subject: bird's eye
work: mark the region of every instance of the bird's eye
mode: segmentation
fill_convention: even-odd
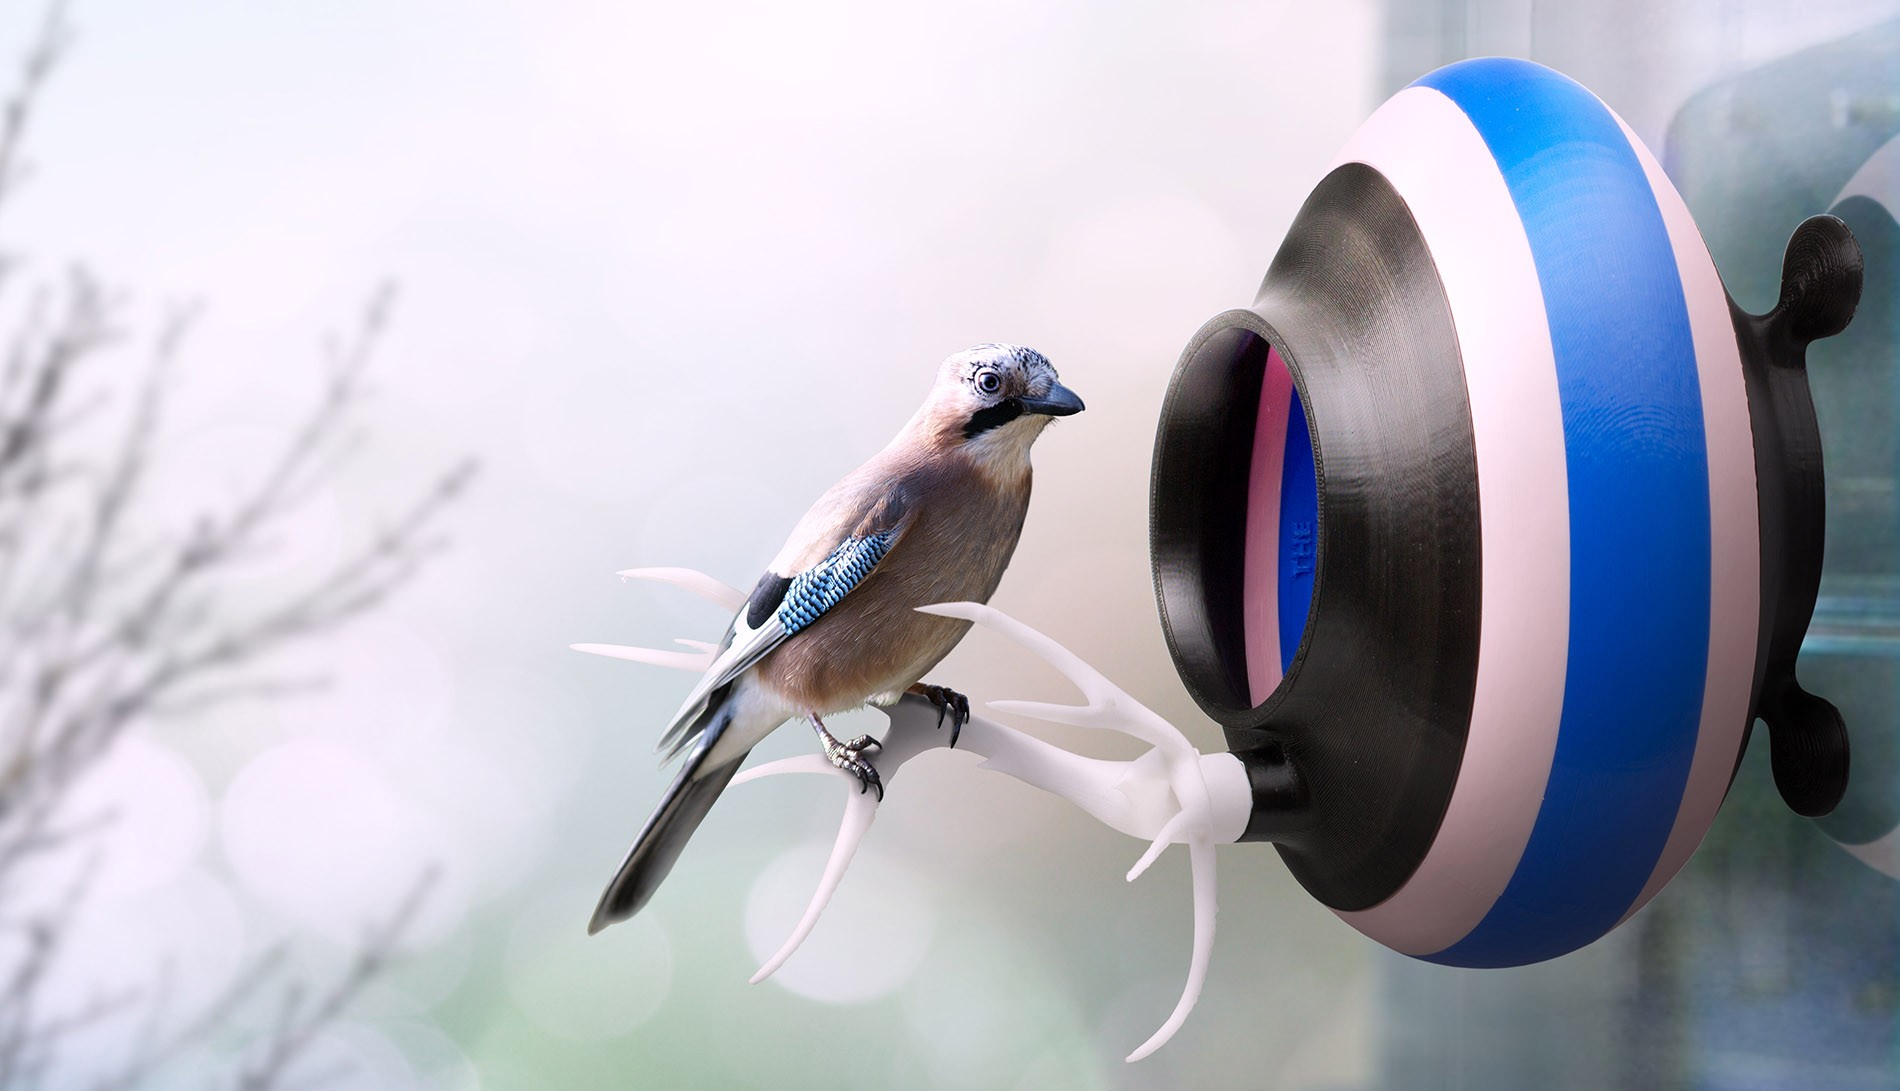
[[[977,373],[975,377],[975,385],[979,392],[985,395],[994,395],[1000,390],[1002,383],[1000,376],[995,371],[986,369]]]

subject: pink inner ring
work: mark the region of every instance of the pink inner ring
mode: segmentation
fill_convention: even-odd
[[[1243,617],[1250,700],[1256,706],[1265,701],[1282,679],[1278,593],[1280,501],[1287,433],[1294,390],[1291,375],[1276,349],[1270,349],[1263,377],[1251,461],[1246,522],[1243,603]]]

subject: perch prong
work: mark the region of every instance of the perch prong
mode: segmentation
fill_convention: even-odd
[[[621,579],[664,583],[679,587],[734,612],[744,605],[747,597],[743,592],[705,573],[693,569],[673,567],[644,567],[622,570],[616,573]]]
[[[1111,761],[1075,754],[976,715],[965,724],[958,750],[980,755],[984,766],[1067,799],[1111,827],[1151,842],[1126,878],[1137,878],[1174,842],[1189,846],[1194,913],[1193,952],[1184,989],[1167,1021],[1126,1059],[1135,1062],[1163,1046],[1183,1024],[1199,998],[1211,956],[1216,912],[1215,843],[1239,832],[1217,828],[1252,805],[1246,777],[1232,771],[1210,778],[1210,763],[1235,762],[1231,755],[1201,756],[1178,730],[1049,637],[986,605],[948,602],[919,608],[924,612],[968,620],[997,631],[1042,658],[1076,685],[1088,702],[1080,706],[1020,701],[991,702],[990,707],[1066,724],[1117,731],[1148,742],[1153,748],[1132,761]],[[776,761],[739,773],[735,784],[777,775],[816,774],[838,777],[845,791],[845,809],[827,863],[806,910],[788,938],[750,980],[758,983],[782,966],[812,932],[874,820],[880,802],[852,776],[814,753]],[[928,750],[947,747],[949,734],[938,730],[938,709],[923,697],[907,696],[883,711],[891,722],[874,761],[887,787],[905,762]],[[624,571],[621,576],[672,584],[737,610],[744,600],[738,591],[690,569],[650,568]],[[575,645],[576,649],[659,665],[701,670],[713,647],[682,639],[696,654],[607,645]]]
[[[624,660],[702,673],[710,667],[715,655],[713,650],[704,650],[699,643],[680,640],[679,643],[701,649],[690,652],[682,652],[603,643],[577,643],[569,646],[572,650]]]
[[[845,808],[836,840],[811,900],[796,927],[776,952],[762,964],[749,981],[756,984],[768,978],[792,956],[811,933],[845,874],[876,814],[878,799],[875,795],[861,791],[855,777],[817,755],[804,755],[773,762],[741,773],[733,779],[735,784],[774,775],[793,774],[832,774],[849,783]],[[896,772],[894,767],[882,774],[887,780]]]

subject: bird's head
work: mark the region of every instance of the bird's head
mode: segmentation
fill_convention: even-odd
[[[1085,407],[1078,396],[1059,382],[1056,370],[1041,353],[1025,347],[1005,344],[983,344],[952,355],[943,362],[930,397],[918,417],[939,444],[960,448],[983,463],[1002,466],[1019,461],[1026,465],[1028,447],[1053,418],[1078,413]]]

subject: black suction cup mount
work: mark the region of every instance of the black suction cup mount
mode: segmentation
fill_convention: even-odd
[[[1824,554],[1825,491],[1821,442],[1806,373],[1806,348],[1812,341],[1841,332],[1852,317],[1862,291],[1862,251],[1842,220],[1823,214],[1804,221],[1791,237],[1784,258],[1780,299],[1770,312],[1753,316],[1730,302],[1742,358],[1754,435],[1760,510],[1763,628],[1752,713],[1768,725],[1773,776],[1785,803],[1802,816],[1817,817],[1831,812],[1845,793],[1849,769],[1849,743],[1843,719],[1833,704],[1800,688],[1794,666],[1814,610]]]

